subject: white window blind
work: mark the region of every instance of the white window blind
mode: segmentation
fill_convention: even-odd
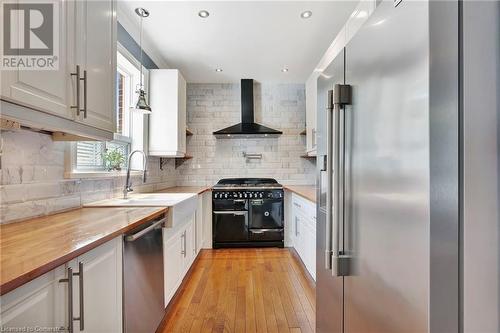
[[[77,143],[77,159],[76,164],[77,170],[96,171],[106,170],[107,166],[103,157],[106,150],[116,150],[120,152],[124,158],[122,168],[127,168],[127,158],[129,151],[129,143],[113,142],[85,142],[81,141]]]
[[[77,169],[86,170],[105,170],[103,158],[104,148],[104,142],[82,141],[77,142]]]

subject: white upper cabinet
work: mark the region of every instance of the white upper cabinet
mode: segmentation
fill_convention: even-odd
[[[75,79],[72,79],[70,73],[75,69],[70,67],[70,59],[74,58],[75,34],[75,24],[74,19],[76,2],[70,1],[58,1],[59,12],[54,29],[57,29],[58,33],[59,54],[58,55],[58,69],[54,70],[2,70],[1,81],[1,95],[2,99],[39,110],[47,113],[70,119],[74,118],[76,110],[70,108],[75,102],[74,90],[75,84]],[[16,25],[11,23],[11,29],[15,29]],[[18,11],[17,15],[22,15],[24,11]]]
[[[184,157],[186,154],[186,82],[179,70],[173,69],[158,69],[150,71],[150,103],[152,110],[150,117],[149,130],[149,154],[153,156],[172,157]]]
[[[82,71],[81,90],[81,106],[83,110],[77,118],[78,121],[103,130],[114,132],[116,127],[115,122],[115,96],[116,74],[116,4],[114,0],[100,0],[98,1],[77,1],[77,54],[74,66],[80,65]]]
[[[308,155],[312,156],[316,155],[317,136],[316,131],[317,127],[316,123],[317,107],[317,83],[318,73],[313,72],[306,82],[306,151]]]
[[[65,132],[69,134],[101,140],[110,140],[115,130],[116,32],[116,0],[82,1],[74,1],[54,0],[56,17],[54,29],[58,44],[57,50],[58,68],[54,70],[2,70],[0,85],[0,96],[3,101],[10,102],[27,108],[11,107],[11,103],[2,103],[3,116],[27,126],[55,132]],[[16,43],[20,45],[25,42],[23,37],[19,37]],[[15,28],[20,25],[15,22],[10,25]],[[18,22],[23,11],[18,11]],[[24,36],[20,32],[18,36]]]

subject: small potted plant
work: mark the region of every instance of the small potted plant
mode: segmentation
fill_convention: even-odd
[[[109,171],[120,171],[125,160],[125,158],[122,152],[118,149],[106,148],[105,153],[103,154],[103,158],[105,165],[106,169]]]

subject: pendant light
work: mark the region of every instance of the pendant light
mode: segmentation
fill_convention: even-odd
[[[149,11],[140,7],[135,9],[135,13],[140,17],[140,52],[141,50],[140,57],[140,86],[136,92],[139,96],[135,108],[136,111],[148,114],[152,112],[151,108],[148,104],[146,100],[146,94],[144,90],[143,81],[143,50],[142,46],[143,26],[143,18],[148,17],[149,15]]]

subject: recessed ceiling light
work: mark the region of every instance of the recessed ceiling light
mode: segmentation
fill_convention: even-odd
[[[221,72],[224,70],[221,68],[216,68],[215,71],[217,72]]]
[[[300,16],[302,17],[300,18],[306,19],[310,18],[312,15],[312,11],[305,11],[303,12],[302,12]]]
[[[285,73],[289,71],[289,69],[288,68],[284,68],[280,70],[284,73]]]
[[[199,10],[198,16],[202,18],[206,18],[209,17],[210,13],[206,10],[201,10],[200,12]]]

